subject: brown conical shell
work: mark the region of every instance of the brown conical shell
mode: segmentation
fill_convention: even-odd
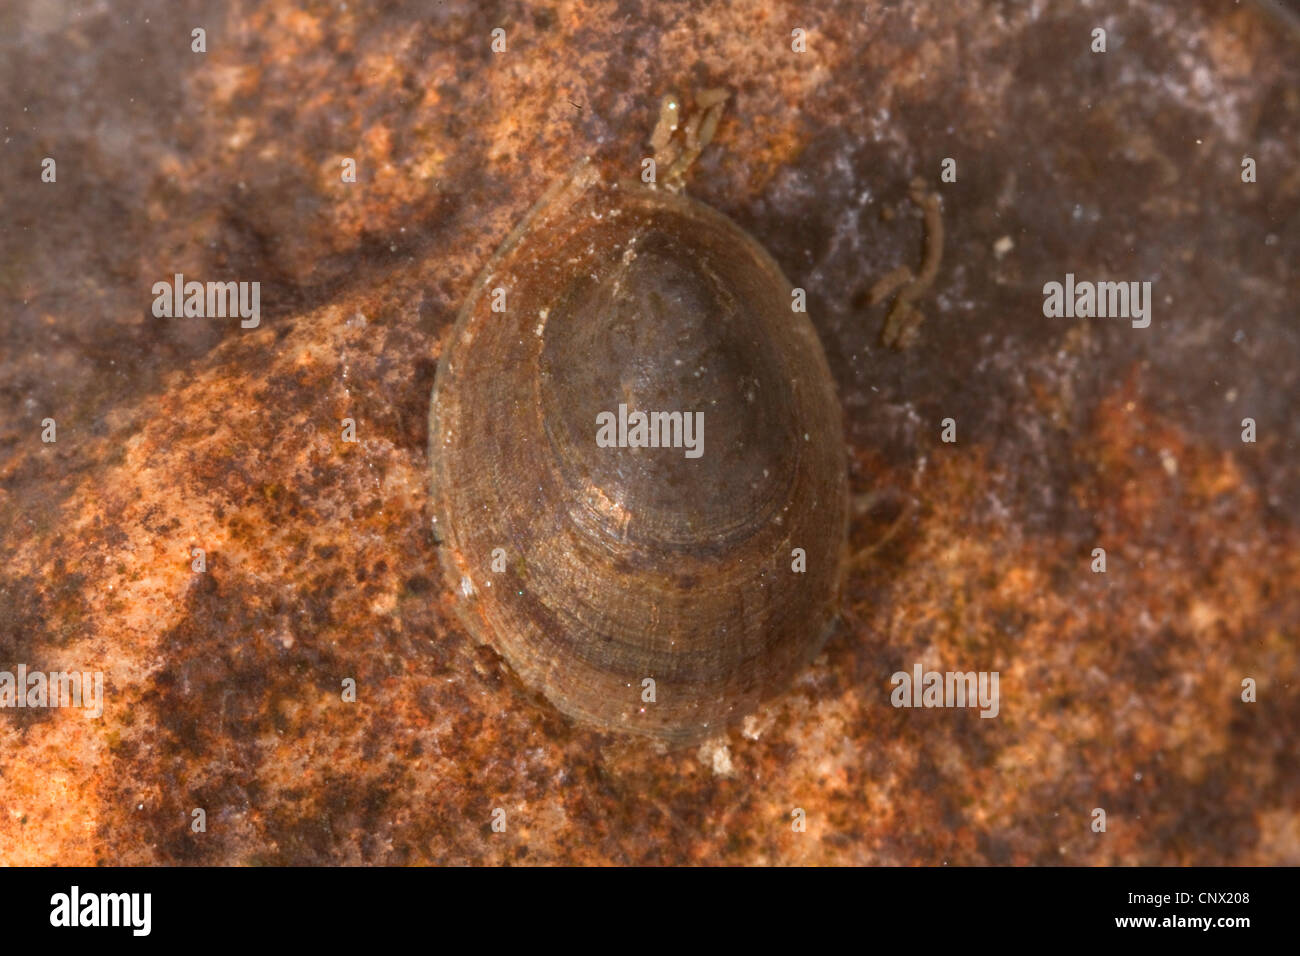
[[[822,644],[835,613],[846,533],[847,482],[839,403],[820,343],[805,313],[792,310],[792,288],[764,249],[732,221],[696,201],[639,186],[602,183],[585,164],[551,190],[503,245],[478,281],[442,353],[432,402],[430,441],[434,517],[445,572],[465,625],[500,652],[520,676],[566,714],[601,728],[687,741],[707,736],[785,686]],[[661,447],[603,447],[597,424],[626,419],[629,445],[638,439],[634,412],[702,413],[702,432],[692,435],[670,417],[655,419]]]

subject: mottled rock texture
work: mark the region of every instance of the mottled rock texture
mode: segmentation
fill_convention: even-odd
[[[1136,864],[1299,863],[1300,585],[1300,41],[1251,4],[1146,0],[1129,3],[947,2],[793,4],[260,2],[14,0],[0,10],[0,667],[103,670],[108,702],[99,721],[70,710],[0,710],[0,863],[1013,863]],[[426,498],[426,412],[441,340],[489,254],[553,179],[586,153],[614,175],[636,172],[662,93],[715,85],[735,95],[688,189],[754,232],[808,298],[842,396],[858,508],[851,537],[867,553],[845,589],[845,625],[791,691],[707,746],[669,753],[571,726],[458,627],[438,569]],[[905,197],[917,174],[940,190],[948,244],[916,346],[900,354],[877,345],[885,307],[864,304],[870,283],[897,264],[919,262],[922,230]],[[1153,325],[1042,317],[1042,284],[1065,276],[1153,281]],[[889,676],[918,662],[936,670],[999,670],[1001,714],[891,708]],[[154,318],[150,286],[174,275],[262,282],[262,321]],[[958,444],[939,442],[939,420],[957,418]],[[942,158],[958,160],[958,182],[938,184]],[[357,158],[359,182],[340,183],[341,158]],[[1258,183],[1239,180],[1244,155],[1258,161]],[[1240,442],[1242,418],[1258,421],[1259,442]],[[359,702],[340,701],[342,678],[358,680]],[[1105,576],[1088,571],[1097,546],[1110,555]],[[1258,680],[1258,703],[1238,699],[1245,676]],[[1096,26],[1108,30],[1108,53],[1089,52]],[[207,549],[208,572],[191,571],[191,547]],[[57,159],[58,183],[39,181],[45,156]],[[791,53],[793,28],[808,30],[808,53]],[[190,51],[193,27],[207,29],[207,54]],[[1107,833],[1090,831],[1093,807],[1109,812]],[[57,419],[58,442],[41,443],[44,418]],[[358,443],[339,440],[345,417],[357,421]],[[507,53],[488,48],[496,26],[507,30]],[[193,808],[206,809],[207,832],[190,832]],[[791,832],[793,808],[807,811],[807,832]],[[495,807],[507,810],[506,833],[489,828]]]

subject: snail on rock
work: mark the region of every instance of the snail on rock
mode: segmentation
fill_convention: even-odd
[[[727,93],[713,90],[697,96],[697,113],[683,124],[676,98],[666,97],[652,141],[661,184],[604,181],[586,161],[549,189],[489,261],[464,306],[441,354],[430,414],[431,493],[441,559],[461,620],[476,637],[497,649],[522,680],[569,716],[594,727],[684,743],[710,737],[784,687],[821,648],[834,622],[846,554],[848,501],[847,461],[836,389],[817,335],[805,312],[793,309],[792,287],[763,246],[728,218],[680,193],[685,172],[714,133]]]

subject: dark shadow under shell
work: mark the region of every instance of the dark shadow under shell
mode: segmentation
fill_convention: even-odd
[[[819,341],[806,315],[791,310],[791,287],[767,252],[729,219],[693,200],[632,185],[602,184],[585,166],[554,188],[513,233],[479,279],[442,353],[430,419],[431,484],[443,565],[465,624],[563,712],[599,727],[686,741],[705,737],[783,687],[820,647],[835,613],[845,540],[847,482],[839,403]],[[704,412],[702,455],[688,458],[683,448],[597,447],[597,415],[627,411]],[[807,572],[791,570],[796,547],[806,552]],[[654,680],[654,702],[643,701],[645,679]]]

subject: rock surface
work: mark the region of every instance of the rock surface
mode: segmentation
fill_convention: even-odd
[[[105,714],[95,721],[72,709],[0,710],[0,863],[837,863],[1300,864],[1300,546],[1300,156],[1300,40],[1251,4],[1138,0],[1113,11],[1031,2],[693,6],[644,2],[483,3],[71,2],[16,0],[0,11],[0,105],[6,173],[0,202],[0,667],[104,672]],[[734,96],[688,187],[762,240],[808,300],[843,398],[863,562],[846,587],[844,626],[793,689],[706,746],[670,753],[569,725],[457,626],[438,570],[425,493],[427,406],[442,337],[485,259],[552,180],[583,154],[615,173],[637,170],[663,92],[718,86]],[[870,283],[899,264],[918,264],[923,232],[905,197],[917,174],[941,193],[947,246],[916,345],[900,354],[877,345],[885,307],[863,304]],[[1043,317],[1042,285],[1065,275],[1153,282],[1153,323]],[[174,276],[261,281],[262,321],[154,318],[151,286]],[[891,708],[891,673],[925,668],[1000,672],[1001,713]],[[339,182],[342,158],[357,159],[358,183]],[[943,158],[957,159],[958,182],[938,183]],[[938,440],[943,417],[958,421],[957,444]],[[1258,183],[1241,183],[1242,157],[1258,161]],[[1095,546],[1108,551],[1107,574],[1088,570]],[[57,183],[40,182],[42,158],[57,159]],[[1240,701],[1242,678],[1258,681],[1258,703]],[[1258,422],[1258,443],[1240,441],[1243,417]],[[207,53],[191,52],[192,28],[207,29]],[[1107,29],[1107,53],[1090,52],[1094,27]],[[354,418],[359,442],[341,442],[341,419]],[[793,28],[807,30],[808,52],[791,52]],[[358,703],[339,699],[346,677],[358,681]],[[506,29],[507,52],[490,52],[493,28]],[[191,571],[191,548],[206,550],[207,572]],[[1107,833],[1090,830],[1095,807],[1108,811]],[[57,420],[57,442],[41,442],[43,419]]]

